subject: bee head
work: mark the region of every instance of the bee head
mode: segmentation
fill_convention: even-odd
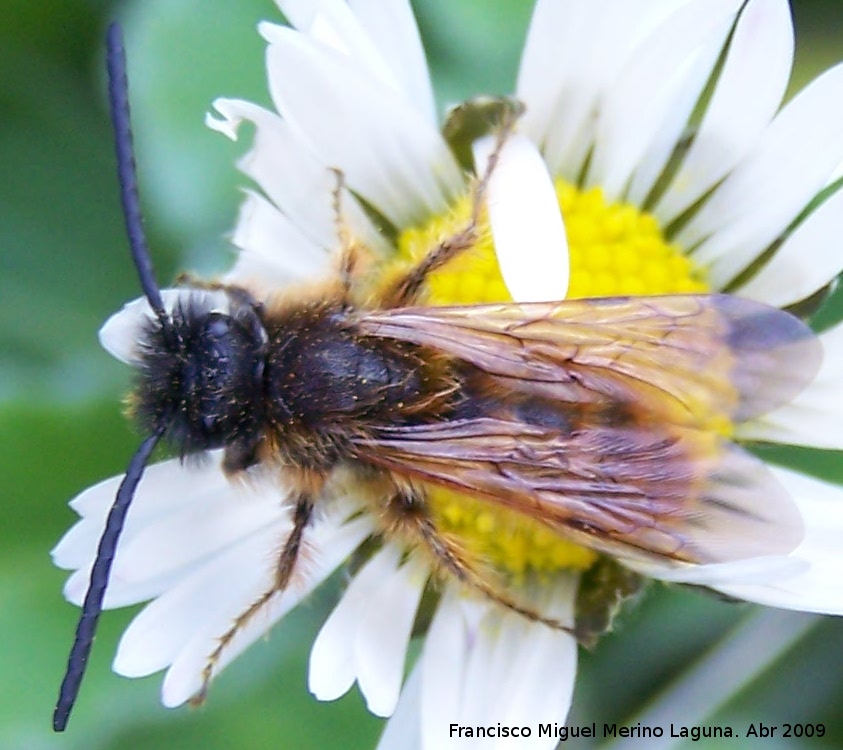
[[[258,313],[252,306],[234,304],[231,313],[214,310],[203,294],[187,293],[177,302],[171,314],[164,319],[150,317],[141,334],[139,344],[138,376],[133,401],[135,415],[147,435],[160,431],[182,457],[231,444],[250,445],[257,441],[262,420],[264,354],[267,337]]]

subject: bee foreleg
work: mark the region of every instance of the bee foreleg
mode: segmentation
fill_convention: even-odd
[[[358,261],[359,247],[344,217],[342,201],[345,184],[344,174],[341,170],[334,168],[330,170],[335,174],[336,183],[332,193],[332,206],[336,231],[340,246],[339,278],[346,299],[350,298],[353,284],[354,271]]]
[[[231,626],[219,639],[216,646],[208,657],[202,673],[202,684],[200,689],[190,702],[197,704],[203,702],[210,682],[214,675],[221,656],[231,643],[238,632],[259,612],[267,605],[274,596],[287,588],[295,570],[302,544],[303,535],[312,518],[314,505],[310,495],[301,494],[296,501],[293,517],[293,527],[282,548],[278,558],[273,585],[269,588],[245,610],[237,616]]]
[[[472,194],[472,206],[469,220],[460,230],[442,240],[417,264],[391,284],[384,293],[383,306],[388,307],[401,307],[414,303],[428,275],[439,269],[463,252],[475,246],[479,242],[481,218],[490,179],[499,161],[500,156],[507,139],[513,131],[521,109],[503,119],[498,129],[495,145],[489,157],[483,172],[475,181]]]
[[[448,573],[464,585],[474,589],[496,603],[532,621],[544,624],[556,630],[561,630],[575,636],[574,628],[555,619],[546,617],[534,609],[516,601],[510,596],[488,580],[474,568],[466,553],[460,548],[459,544],[440,531],[430,517],[423,499],[411,490],[398,492],[388,503],[388,512],[392,523],[424,545],[444,572]]]
[[[479,234],[478,230],[479,222],[473,217],[460,231],[444,239],[416,265],[388,286],[383,296],[383,306],[387,308],[408,306],[415,301],[425,282],[428,275],[434,272],[464,251],[476,245]]]
[[[260,311],[263,304],[257,300],[249,290],[243,287],[222,282],[204,280],[189,272],[180,272],[176,278],[174,284],[179,287],[185,286],[194,289],[206,291],[221,291],[226,293],[230,299],[242,307]]]

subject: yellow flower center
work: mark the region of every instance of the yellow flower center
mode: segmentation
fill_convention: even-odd
[[[703,272],[677,246],[666,241],[655,218],[626,203],[607,203],[600,188],[582,190],[560,180],[555,185],[566,229],[570,259],[569,298],[703,292],[709,289]],[[530,571],[545,574],[562,569],[586,570],[595,561],[597,553],[567,541],[540,523],[480,500],[436,487],[428,487],[434,516],[441,529],[458,537],[469,551],[500,569],[518,577]],[[511,299],[500,272],[489,231],[483,231],[475,247],[429,277],[426,302],[433,305],[499,302]],[[466,224],[471,206],[468,196],[457,202],[447,215],[434,217],[423,226],[406,230],[399,236],[399,267],[407,267],[426,255],[440,240],[453,234]]]

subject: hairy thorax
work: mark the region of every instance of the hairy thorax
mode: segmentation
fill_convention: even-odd
[[[270,433],[268,437],[283,463],[301,468],[326,469],[351,456],[351,441],[379,424],[402,424],[436,419],[454,388],[447,364],[441,360],[432,362],[419,347],[408,343],[359,334],[355,327],[353,312],[337,304],[316,303],[280,314],[267,316],[267,332],[270,338],[265,373],[265,400]]]

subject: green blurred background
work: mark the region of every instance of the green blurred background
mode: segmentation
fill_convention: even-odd
[[[131,611],[105,615],[81,698],[67,734],[55,737],[48,727],[78,612],[60,597],[65,574],[51,567],[47,553],[74,519],[66,500],[88,485],[123,469],[138,440],[120,415],[120,397],[127,387],[128,373],[98,348],[95,333],[105,317],[139,292],[126,251],[116,189],[110,131],[103,100],[102,41],[107,21],[117,18],[125,23],[142,193],[159,278],[168,279],[181,267],[212,274],[232,260],[223,236],[233,223],[244,181],[232,165],[249,143],[234,144],[203,127],[203,116],[216,95],[240,96],[266,104],[262,41],[254,30],[258,20],[280,18],[271,0],[147,0],[119,3],[102,0],[0,0],[0,316],[0,455],[4,480],[0,549],[0,748],[33,750],[41,748],[275,748],[374,747],[381,723],[368,715],[356,690],[337,704],[318,704],[305,690],[308,647],[333,597],[324,591],[238,661],[215,684],[205,708],[169,711],[158,704],[159,675],[143,680],[125,680],[110,673],[110,658]],[[687,591],[655,589],[593,653],[583,654],[572,722],[634,721],[650,699],[752,610]],[[454,102],[480,92],[509,92],[532,1],[418,0],[417,9],[441,102]],[[827,737],[803,742],[811,748],[843,747],[843,621],[822,617],[795,647],[737,695],[727,695],[714,723],[826,722]],[[796,87],[843,57],[843,2],[794,0],[798,35]],[[838,454],[796,456],[818,474],[843,481]],[[765,747],[798,746],[798,742],[767,740]],[[800,627],[802,615],[782,620]]]

